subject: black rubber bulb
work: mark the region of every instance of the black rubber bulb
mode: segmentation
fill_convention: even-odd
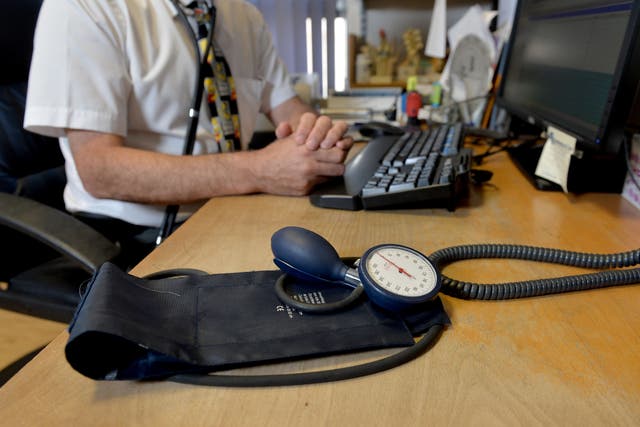
[[[328,241],[321,236],[309,230],[300,227],[290,226],[281,229],[274,233],[271,239],[271,245],[275,264],[286,273],[303,280],[338,282],[343,281],[348,270],[348,266],[343,263],[335,249]]]

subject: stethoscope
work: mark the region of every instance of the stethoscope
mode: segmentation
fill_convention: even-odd
[[[197,38],[192,28],[185,13],[177,0],[171,0],[173,5],[177,11],[180,20],[191,36],[197,64],[197,75],[193,90],[192,100],[188,112],[189,122],[187,132],[185,135],[183,149],[183,155],[191,155],[194,147],[199,120],[201,106],[204,89],[204,67],[208,66],[207,62],[207,58],[213,46],[214,32],[217,14],[215,6],[211,3],[208,7],[209,17],[209,32],[204,50],[201,53]],[[179,209],[179,205],[168,205],[165,210],[165,214],[156,241],[156,247],[171,233],[175,224],[177,214]]]
[[[372,303],[388,311],[399,312],[409,310],[433,299],[441,288],[441,276],[433,263],[422,253],[412,248],[398,244],[379,244],[367,250],[352,268],[343,262],[331,244],[321,236],[307,229],[292,226],[280,229],[272,235],[271,244],[275,264],[285,273],[276,281],[275,291],[279,299],[284,303],[301,311],[316,313],[325,313],[343,309],[355,303],[364,292]],[[345,286],[353,288],[348,296],[336,302],[309,303],[302,300],[299,296],[290,294],[287,290],[287,285],[292,279],[309,283]]]

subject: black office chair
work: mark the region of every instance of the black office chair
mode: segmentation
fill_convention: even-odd
[[[104,262],[115,258],[119,252],[119,247],[91,228],[65,212],[23,197],[0,192],[0,234],[5,252],[10,251],[24,257],[17,268],[12,264],[8,270],[15,272],[0,278],[0,308],[6,309],[60,322],[68,323],[72,319],[79,302],[82,284],[89,279],[98,267]],[[0,387],[43,349],[39,347],[4,367],[0,368]],[[7,265],[0,260],[1,267]]]
[[[3,59],[3,66],[0,70],[0,246],[0,308],[65,323],[70,321],[80,300],[81,287],[102,263],[117,259],[121,248],[89,226],[64,211],[62,194],[66,180],[63,158],[57,140],[27,132],[22,127],[34,28],[42,0],[11,0],[3,4],[0,16],[0,54]],[[40,351],[40,347],[0,370],[0,386]]]
[[[64,211],[62,193],[66,182],[62,157],[57,140],[32,134],[22,129],[26,85],[19,82],[0,85],[0,233],[4,255],[0,256],[0,307],[53,320],[67,322],[71,319],[76,305],[79,301],[78,284],[87,279],[100,264],[115,257],[119,252],[119,248],[100,234]]]
[[[70,321],[80,299],[79,290],[81,283],[90,277],[99,265],[116,257],[120,248],[88,226],[64,211],[62,192],[65,184],[64,161],[56,139],[44,137],[25,131],[22,127],[34,28],[42,0],[15,0],[4,4],[0,20],[0,54],[6,61],[0,72],[0,233],[4,255],[0,256],[0,307],[40,317],[63,322]]]
[[[0,259],[0,279],[3,285],[0,291],[0,308],[8,309],[39,317],[62,322],[69,322],[80,299],[81,286],[96,270],[104,262],[115,259],[121,250],[118,246],[90,227],[67,213],[26,198],[6,193],[0,193],[0,233],[7,238],[3,238],[3,247],[17,256],[12,256],[17,262],[7,265]]]

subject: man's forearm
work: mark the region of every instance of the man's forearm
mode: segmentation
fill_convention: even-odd
[[[139,150],[126,147],[115,147],[108,150],[108,155],[102,156],[97,152],[93,161],[76,161],[85,189],[95,197],[156,204],[181,204],[209,198],[220,195],[253,193],[258,190],[247,162],[240,158],[247,153],[232,153],[220,155],[176,156]]]
[[[242,159],[249,153],[232,153],[223,155],[177,156],[131,148],[123,145],[124,139],[114,135],[83,131],[68,131],[67,134],[78,172],[86,190],[95,197],[149,203],[186,203],[225,194],[244,194],[258,191],[247,159]]]
[[[69,130],[67,134],[78,172],[85,189],[95,197],[131,201],[140,203],[181,204],[222,195],[246,194],[258,192],[287,195],[303,195],[308,193],[314,185],[331,176],[341,175],[345,169],[343,163],[347,150],[338,147],[322,150],[311,150],[297,143],[292,137],[280,139],[261,150],[241,152],[187,156],[171,155],[126,147],[123,138],[115,135],[86,131]]]

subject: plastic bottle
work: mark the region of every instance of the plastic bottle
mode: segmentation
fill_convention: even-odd
[[[418,115],[419,111],[423,104],[421,94],[416,90],[417,84],[417,76],[410,76],[407,80],[406,108],[406,112],[408,121],[408,125],[415,126],[419,125]]]
[[[437,81],[432,84],[431,103],[432,107],[439,107],[441,104],[442,92],[442,88],[441,83]]]

